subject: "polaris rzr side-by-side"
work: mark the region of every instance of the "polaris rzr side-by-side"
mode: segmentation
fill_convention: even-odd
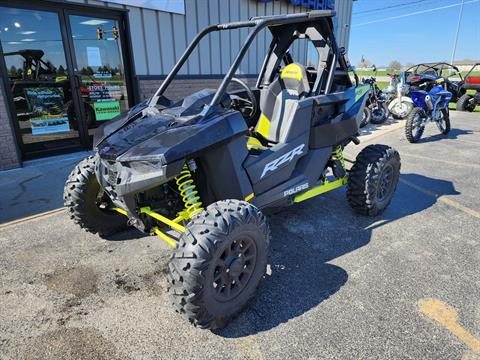
[[[349,169],[342,150],[351,142],[358,144],[358,129],[369,86],[353,85],[347,73],[351,68],[343,48],[338,48],[333,33],[332,10],[287,15],[256,17],[246,21],[208,26],[197,35],[152,98],[97,129],[94,139],[95,155],[80,162],[67,179],[64,194],[65,205],[73,221],[88,231],[106,236],[131,225],[146,233],[156,234],[175,249],[169,265],[168,289],[175,308],[194,325],[211,329],[225,325],[251,298],[266,271],[270,232],[264,211],[295,204],[346,185],[348,202],[357,213],[374,216],[381,213],[390,203],[399,179],[400,161],[399,153],[386,145],[370,145],[364,148]],[[202,90],[174,103],[164,96],[164,92],[201,39],[211,32],[225,31],[250,27],[248,36],[217,90]],[[251,87],[233,75],[259,31],[269,29],[272,38],[255,85]],[[318,63],[308,68],[293,60],[288,50],[295,39],[309,39],[318,55]],[[241,86],[241,90],[227,91],[231,81]]]

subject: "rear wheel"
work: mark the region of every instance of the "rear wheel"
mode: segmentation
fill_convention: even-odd
[[[366,126],[370,121],[371,117],[371,112],[369,108],[365,106],[363,110],[361,123],[360,124],[360,128],[362,128]]]
[[[423,134],[425,127],[423,123],[423,109],[416,107],[410,113],[406,120],[405,130],[405,134],[407,139],[410,143],[415,143],[419,141]]]
[[[475,100],[473,96],[469,94],[465,94],[461,96],[457,102],[456,106],[456,110],[461,111],[467,111],[472,112],[475,110],[476,104]]]
[[[363,215],[374,216],[383,212],[390,203],[398,183],[400,171],[400,157],[397,151],[389,146],[376,144],[367,146],[359,153],[353,166],[349,174],[349,179],[347,187],[347,200],[354,211]]]
[[[381,103],[377,103],[377,104],[371,107],[371,120],[370,120],[372,124],[381,124],[385,122],[385,121],[388,117],[388,111],[385,106]]]
[[[110,201],[107,195],[102,191],[95,175],[95,158],[91,156],[80,162],[70,174],[65,184],[64,191],[64,206],[66,207],[71,219],[82,228],[91,233],[97,233],[101,236],[108,236],[125,229],[127,226],[127,217],[109,209]]]
[[[191,221],[182,235],[178,247],[169,264],[170,272],[168,278],[170,285],[168,289],[176,309],[180,313],[196,326],[212,329],[225,326],[228,321],[245,306],[252,297],[266,270],[269,241],[269,228],[264,215],[255,207],[247,202],[235,200],[225,200],[211,204]]]

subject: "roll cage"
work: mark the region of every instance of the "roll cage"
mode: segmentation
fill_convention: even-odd
[[[436,63],[421,63],[413,66],[404,71],[407,74],[413,73],[411,74],[418,74],[427,73],[430,69],[438,76],[442,76],[442,72],[447,69],[452,69],[457,72],[457,73],[461,80],[463,80],[462,76],[458,68],[455,66],[451,64],[444,62],[440,62]],[[418,71],[421,70],[420,72]]]
[[[292,60],[287,51],[295,39],[306,37],[310,39],[319,53],[318,72],[312,94],[327,94],[331,92],[336,71],[341,76],[344,84],[352,86],[348,73],[351,68],[343,48],[338,49],[334,36],[332,19],[336,11],[321,10],[309,12],[284,15],[253,17],[246,21],[233,22],[208,26],[196,35],[158,89],[152,97],[148,105],[153,108],[162,96],[190,55],[204,37],[213,32],[230,30],[242,28],[252,28],[244,43],[223,79],[211,101],[203,110],[202,115],[207,116],[218,105],[225,94],[228,86],[235,74],[254,39],[261,30],[268,28],[272,35],[272,39],[257,79],[256,87],[260,89],[269,84],[273,80],[282,60],[286,63]],[[338,63],[339,68],[335,68]]]

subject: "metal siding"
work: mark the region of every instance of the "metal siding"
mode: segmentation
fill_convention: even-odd
[[[227,72],[229,68],[231,63],[230,56],[230,36],[229,31],[221,31],[220,34],[220,45],[219,49],[221,53],[221,71],[223,74]],[[219,19],[220,23],[229,22],[229,1],[219,0],[219,14],[220,18]]]
[[[212,74],[221,74],[221,59],[220,36],[218,32],[214,32],[210,34],[210,45],[211,43],[210,49],[211,51],[209,55],[212,70]],[[209,20],[210,24],[217,24],[220,22],[219,17],[219,7],[218,0],[209,0]]]
[[[172,14],[164,12],[157,12],[158,29],[160,40],[160,52],[162,67],[162,73],[156,73],[159,75],[164,73],[168,73],[175,63],[175,53],[174,40],[172,20]]]
[[[240,19],[244,20],[249,18],[249,5],[248,1],[242,0],[240,2],[240,9],[239,13]],[[240,65],[240,72],[244,74],[248,74],[249,72],[249,52],[247,52],[247,53]],[[248,35],[249,30],[244,28],[245,29],[240,29],[239,33],[240,35],[240,45],[243,45]]]
[[[142,9],[143,15],[143,23],[147,57],[148,73],[151,75],[162,74],[162,68],[160,58],[161,54],[160,47],[160,42],[157,25],[157,20],[156,11],[147,9]]]
[[[240,46],[240,32],[239,28],[234,30],[230,31],[229,37],[230,43],[230,58],[232,62],[233,62],[239,52]],[[229,17],[229,22],[235,22],[240,20],[239,7],[239,0],[230,0]]]
[[[93,4],[113,8],[125,8],[129,10],[129,17],[135,66],[137,75],[165,75],[171,69],[186,47],[199,30],[208,25],[223,22],[245,20],[253,16],[290,13],[308,11],[308,9],[292,5],[288,0],[274,0],[266,4],[255,0],[185,0],[185,15],[175,14],[130,6],[123,6],[118,4],[95,0],[69,0],[72,2]],[[200,48],[194,51],[190,57],[187,65],[180,70],[180,74],[214,74],[225,73],[247,37],[249,29],[241,29],[226,33],[213,33],[200,44]],[[269,31],[262,31],[252,45],[240,67],[240,73],[253,74],[258,72],[271,39]],[[353,0],[335,0],[335,8],[337,15],[335,20],[337,24],[336,35],[339,45],[348,47]],[[299,58],[306,61],[307,55],[307,48],[298,42],[291,51]]]
[[[201,74],[211,74],[210,59],[210,39],[208,35],[200,44],[199,50],[200,52],[200,66]],[[208,0],[197,1],[197,21],[198,19],[197,28],[197,32],[201,30],[209,25],[208,8]]]
[[[185,20],[185,16],[177,14],[172,14],[174,42],[175,58],[175,63],[180,57],[185,50],[187,45],[187,38]],[[184,74],[182,75],[188,74],[188,64],[184,64],[184,66],[180,69],[179,74]]]
[[[253,41],[249,49],[248,54],[248,72],[249,74],[253,74],[257,72],[257,45],[256,41]],[[257,2],[252,0],[249,0],[249,18],[257,15]]]
[[[139,8],[133,7],[128,6],[129,14],[130,29],[132,41],[132,48],[134,56],[135,68],[137,75],[146,75],[148,74],[146,50],[145,48],[141,11]]]

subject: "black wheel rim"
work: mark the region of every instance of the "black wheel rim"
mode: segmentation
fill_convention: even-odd
[[[377,190],[377,200],[381,203],[387,200],[390,195],[392,191],[393,185],[394,171],[392,165],[388,164],[383,170],[380,176],[378,185]]]
[[[243,237],[240,239],[234,240],[225,248],[220,256],[215,263],[213,275],[213,293],[214,297],[217,301],[224,302],[230,301],[241,293],[248,283],[254,271],[256,262],[257,252],[256,244],[252,238],[248,237]]]

